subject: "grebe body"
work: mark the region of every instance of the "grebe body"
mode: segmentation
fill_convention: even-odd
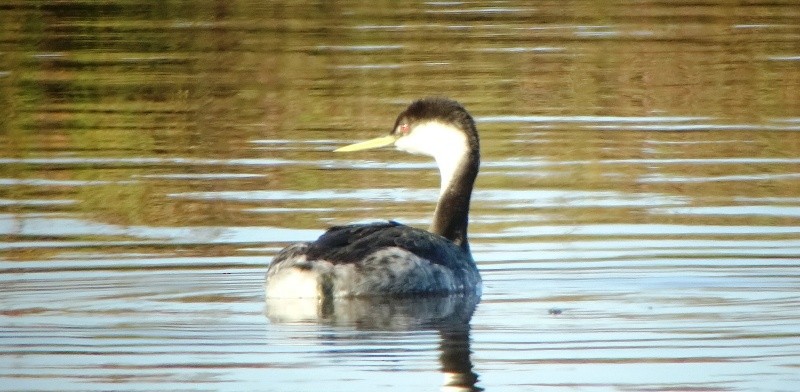
[[[399,296],[442,295],[460,293],[478,294],[481,289],[481,278],[471,254],[467,238],[468,217],[471,194],[479,166],[479,140],[473,119],[458,102],[444,98],[426,98],[414,102],[398,116],[390,135],[339,148],[339,152],[356,151],[392,145],[403,151],[431,156],[436,160],[441,179],[440,196],[429,231],[411,227],[393,221],[331,227],[315,241],[291,245],[281,251],[273,260],[268,269],[266,279],[266,297],[272,298]]]

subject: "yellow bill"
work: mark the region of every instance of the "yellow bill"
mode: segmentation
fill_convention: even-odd
[[[347,152],[358,151],[382,147],[391,145],[398,139],[392,135],[381,137],[345,146],[334,150],[334,152]]]

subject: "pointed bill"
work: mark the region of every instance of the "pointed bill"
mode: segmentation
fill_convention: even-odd
[[[389,135],[387,136],[381,137],[345,146],[334,150],[334,152],[347,152],[364,150],[377,148],[392,145],[397,139],[395,136]]]

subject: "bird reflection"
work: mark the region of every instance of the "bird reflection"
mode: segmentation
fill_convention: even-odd
[[[479,376],[473,371],[470,344],[470,320],[480,299],[479,295],[451,295],[449,296],[418,298],[393,298],[389,297],[367,298],[331,298],[267,299],[266,313],[270,321],[275,324],[290,323],[314,323],[361,330],[400,331],[427,330],[437,331],[440,338],[439,346],[441,371],[444,377],[442,391],[483,391],[476,384]]]

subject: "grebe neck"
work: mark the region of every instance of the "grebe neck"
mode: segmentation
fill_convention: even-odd
[[[447,166],[439,163],[442,184],[439,198],[430,229],[432,233],[438,234],[448,239],[469,253],[469,247],[467,237],[469,214],[471,195],[476,177],[479,169],[479,152],[469,150],[458,160],[448,161],[452,165],[455,161],[455,166]]]

